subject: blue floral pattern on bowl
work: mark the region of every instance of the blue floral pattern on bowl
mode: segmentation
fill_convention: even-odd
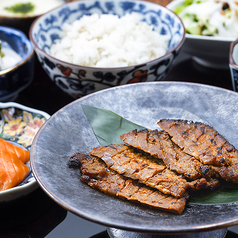
[[[34,73],[34,50],[33,46],[30,41],[23,32],[13,28],[4,26],[0,26],[0,40],[5,41],[11,46],[11,48],[15,50],[17,54],[21,55],[21,60],[15,65],[3,70],[0,70],[0,101],[5,102],[14,100],[20,92],[29,86],[33,79]]]
[[[231,78],[233,89],[236,92],[238,92],[238,59],[238,39],[232,42],[231,41],[229,52],[229,66],[230,70]]]
[[[238,92],[238,70],[233,68],[231,70],[231,74],[233,78],[233,90],[237,92]]]
[[[101,0],[99,1],[78,1],[69,3],[42,16],[31,26],[30,37],[34,45],[39,60],[49,76],[61,89],[75,98],[77,98],[99,90],[114,86],[123,85],[123,84],[150,81],[156,81],[161,80],[165,77],[172,62],[177,55],[185,39],[185,32],[184,27],[180,19],[171,11],[159,5],[148,2],[140,1]],[[132,12],[136,12],[142,15],[144,21],[153,26],[153,29],[163,35],[169,35],[170,39],[168,43],[169,52],[164,56],[143,64],[125,67],[111,68],[99,68],[76,65],[61,61],[49,55],[51,45],[59,38],[62,30],[62,25],[67,22],[71,23],[85,15],[90,15],[94,13],[103,14],[115,14],[121,16]]]

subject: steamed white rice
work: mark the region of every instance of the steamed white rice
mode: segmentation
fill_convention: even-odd
[[[89,16],[84,16],[80,19],[75,21],[71,24],[64,24],[61,39],[51,46],[50,52],[52,56],[66,62],[81,65],[99,67],[117,67],[128,66],[147,62],[162,56],[168,51],[168,36],[161,35],[152,29],[147,23],[140,21],[140,17],[139,14],[134,13],[132,14],[128,14],[120,18],[118,16],[107,14],[100,15],[96,14]]]

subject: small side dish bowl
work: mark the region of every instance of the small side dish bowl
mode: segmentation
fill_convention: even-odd
[[[192,56],[193,60],[199,64],[206,67],[216,69],[229,69],[229,53],[230,43],[235,40],[235,37],[230,37],[210,36],[198,35],[186,34],[185,38],[186,38],[183,48],[183,51],[187,53]],[[173,11],[178,7],[182,6],[185,0],[174,0],[165,7]]]
[[[64,5],[45,14],[36,20],[32,25],[30,31],[30,38],[35,48],[36,54],[44,69],[52,80],[65,92],[72,96],[73,98],[77,98],[105,88],[131,83],[162,80],[168,71],[173,61],[178,54],[185,40],[185,30],[182,22],[178,16],[168,9],[157,4],[144,1],[124,0],[102,0],[96,1],[92,0],[71,2]],[[97,67],[80,65],[69,63],[61,59],[53,57],[50,53],[50,49],[53,43],[57,41],[62,33],[62,26],[65,22],[70,24],[84,16],[96,13],[100,15],[105,14],[117,15],[120,17],[133,12],[138,13],[142,20],[153,26],[153,30],[164,36],[168,36],[168,49],[166,53],[160,57],[140,64],[122,67]]]
[[[42,1],[36,0],[23,1],[19,0],[1,0],[0,11],[0,25],[5,26],[12,27],[18,29],[22,31],[28,36],[30,27],[33,21],[38,17],[48,11],[65,3],[65,1],[63,0],[40,0]]]
[[[238,92],[238,39],[236,40],[230,44],[229,60],[229,64],[231,75],[232,84],[233,88],[234,91]]]
[[[9,27],[0,26],[0,40],[2,43],[2,51],[4,54],[4,46],[6,42],[6,49],[10,50],[12,51],[7,51],[3,57],[0,57],[1,62],[3,62],[4,57],[8,57],[6,61],[8,63],[14,59],[18,56],[20,60],[18,60],[12,64],[7,65],[6,68],[0,67],[0,102],[7,101],[11,101],[17,96],[19,92],[26,88],[32,82],[34,73],[34,49],[30,41],[23,32],[13,28]],[[14,52],[14,54],[10,57],[10,53]]]
[[[42,111],[27,107],[17,103],[11,102],[5,103],[0,103],[0,138],[10,142],[20,147],[30,150],[31,148],[32,142],[37,132],[40,128],[50,116],[50,115]],[[21,197],[26,195],[38,187],[38,185],[31,171],[30,172],[23,182],[15,187],[8,189],[4,191],[0,191],[0,202],[5,202],[13,200]],[[30,161],[26,165],[30,167]]]

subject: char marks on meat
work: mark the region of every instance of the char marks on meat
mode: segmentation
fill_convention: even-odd
[[[107,166],[102,160],[95,156],[86,154],[76,153],[70,159],[69,165],[74,166],[79,166],[82,174],[81,180],[86,183],[90,186],[110,195],[121,197],[121,198],[147,205],[151,207],[160,209],[177,214],[181,214],[185,207],[188,198],[187,194],[180,198],[176,198],[170,195],[166,195],[157,190],[138,183],[138,182],[132,179],[127,178],[119,174],[113,170],[107,167]]]
[[[144,153],[137,150],[132,147],[120,144],[118,145],[114,144],[109,146],[101,147],[97,147],[93,148],[90,154],[99,157],[106,163],[108,167],[125,176],[131,178],[147,185],[148,186],[155,188],[162,192],[166,194],[170,194],[176,197],[181,197],[185,192],[187,188],[187,181],[180,176],[175,173],[167,169],[162,160],[158,160],[149,155]]]
[[[134,148],[130,146],[119,144],[115,144],[103,147],[95,147],[90,153],[91,155],[96,156],[100,158],[106,163],[108,167],[125,176],[139,181],[139,182],[151,187],[157,189],[165,194],[170,194],[176,197],[181,197],[188,190],[198,190],[204,188],[211,187],[213,184],[216,188],[219,183],[217,180],[217,184],[208,182],[205,178],[198,179],[194,181],[188,182],[182,175],[178,175],[176,172],[172,171],[165,166],[162,160],[157,159],[148,154]]]
[[[207,189],[212,189],[217,188],[220,184],[218,179],[216,178],[204,179],[206,178],[200,178],[202,179],[197,179],[189,182],[187,183],[188,187],[189,192],[190,191],[194,191],[199,190],[206,188]]]
[[[211,177],[211,172],[209,167],[203,164],[194,157],[183,152],[170,138],[169,134],[164,131],[152,130],[145,130],[147,129],[138,131],[136,130],[124,134],[120,137],[123,142],[134,147],[142,150],[146,152],[159,159],[162,159],[167,167],[172,170],[176,171],[177,173],[182,174],[186,177],[190,179],[197,179],[203,177]]]
[[[204,164],[209,165],[213,172],[215,172],[217,176],[222,178],[230,182],[238,183],[238,152],[225,138],[221,136],[218,132],[208,125],[202,123],[189,121],[185,120],[169,120],[163,119],[158,122],[159,126],[164,130],[169,133],[172,138],[173,142],[177,144],[184,152],[193,156],[199,160]]]

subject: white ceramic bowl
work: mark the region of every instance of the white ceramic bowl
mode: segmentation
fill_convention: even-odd
[[[183,50],[187,53],[191,55],[194,60],[201,65],[209,68],[218,69],[229,69],[229,55],[230,43],[236,39],[231,38],[212,36],[206,36],[186,34],[185,38],[186,38],[185,42],[183,46]],[[173,11],[176,7],[180,6],[185,0],[174,0],[165,7]]]
[[[29,32],[29,29],[33,21],[38,17],[44,13],[56,7],[65,3],[65,0],[53,0],[55,1],[49,0],[40,0],[26,1],[24,2],[27,3],[31,2],[35,7],[34,11],[26,14],[14,13],[10,12],[5,9],[7,7],[9,8],[14,6],[16,4],[23,3],[24,1],[18,0],[10,0],[12,1],[6,0],[1,0],[0,9],[0,25],[5,26],[12,27],[18,29],[22,31],[28,36]],[[48,1],[49,5],[46,5]]]
[[[157,4],[144,1],[128,0],[87,0],[85,1],[77,1],[65,4],[65,5],[47,13],[36,20],[32,25],[30,31],[30,38],[34,45],[37,56],[43,67],[49,76],[62,90],[70,95],[74,98],[77,98],[102,89],[134,82],[138,82],[162,80],[167,73],[174,59],[179,52],[184,42],[185,36],[185,30],[183,24],[178,16],[168,9]],[[146,22],[154,26],[154,30],[164,35],[168,35],[170,39],[168,45],[169,50],[165,55],[156,59],[142,64],[125,67],[105,68],[90,67],[72,64],[53,57],[49,54],[50,47],[59,36],[62,30],[62,24],[66,22],[71,23],[85,15],[90,15],[94,13],[103,14],[115,14],[121,16],[133,12],[138,12]]]

